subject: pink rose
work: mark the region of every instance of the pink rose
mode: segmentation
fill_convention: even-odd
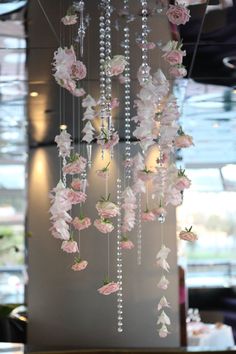
[[[124,70],[127,63],[124,56],[120,55],[116,55],[110,60],[106,62],[105,66],[105,70],[108,76],[117,76],[123,73]]]
[[[174,77],[175,78],[181,78],[186,76],[187,75],[187,71],[184,66],[172,66],[169,70],[170,75]]]
[[[182,135],[180,135],[175,138],[175,147],[178,148],[187,148],[193,145],[194,145],[192,136],[184,134]]]
[[[183,25],[187,23],[189,21],[190,17],[190,12],[184,5],[180,5],[178,4],[176,5],[169,5],[169,8],[166,13],[167,16],[169,21],[174,24],[177,25]]]
[[[181,192],[182,191],[180,191],[175,188],[170,188],[169,191],[168,196],[167,194],[166,204],[170,204],[174,206],[178,206],[182,204],[183,198]]]
[[[53,66],[54,66],[56,71],[63,69],[68,69],[73,65],[76,60],[76,55],[73,46],[69,47],[71,48],[64,47],[66,48],[59,47],[54,53],[54,59]]]
[[[184,176],[180,176],[177,180],[176,184],[175,182],[175,187],[176,189],[181,191],[185,189],[188,189],[191,185],[191,181],[188,177]]]
[[[72,25],[77,23],[77,20],[78,18],[76,14],[74,15],[68,15],[64,16],[61,20],[64,25]]]
[[[69,190],[67,196],[67,197],[71,204],[75,204],[84,203],[86,201],[87,195],[84,193],[79,191]]]
[[[68,241],[63,241],[62,244],[61,249],[66,252],[69,253],[74,253],[79,252],[78,246],[76,241],[70,240]]]
[[[63,167],[63,173],[66,174],[72,174],[70,175],[78,174],[84,171],[86,167],[87,161],[87,160],[78,154],[77,154],[73,157],[73,161],[68,163],[67,165]]]
[[[90,218],[86,217],[84,217],[81,219],[77,217],[76,216],[72,222],[73,225],[75,229],[80,231],[87,228],[91,225],[91,221]]]
[[[120,244],[122,249],[130,250],[134,248],[134,246],[133,242],[127,239],[123,239]]]
[[[82,260],[78,262],[76,261],[77,262],[73,265],[72,265],[71,269],[75,271],[81,271],[85,269],[87,267],[88,263],[86,260],[82,261]]]
[[[182,64],[183,59],[184,58],[182,57],[186,55],[185,51],[182,51],[177,49],[175,50],[171,50],[167,52],[163,55],[163,57],[170,65],[175,66],[173,65],[178,65]]]
[[[76,79],[77,80],[81,80],[85,78],[87,73],[87,70],[85,65],[80,61],[76,61],[76,63],[72,65],[71,70],[72,74],[72,78]]]
[[[158,207],[160,208],[153,209],[152,212],[154,215],[158,217],[162,215],[165,217],[167,214],[166,208],[165,210],[163,207]]]
[[[104,179],[108,178],[109,174],[109,169],[110,161],[105,167],[101,169],[96,171],[97,176],[98,176]]]
[[[105,219],[115,217],[120,214],[119,208],[117,205],[109,201],[100,201],[96,204],[96,208],[98,212],[99,216]]]
[[[153,212],[149,211],[145,211],[147,212],[143,212],[141,216],[141,220],[145,222],[152,221],[154,221],[156,218]]]
[[[186,241],[193,242],[197,240],[198,240],[198,239],[197,235],[193,232],[191,231],[192,229],[192,227],[189,229],[186,228],[186,229],[180,232],[179,237],[181,239]]]
[[[109,282],[109,283],[104,285],[100,288],[98,290],[99,293],[103,295],[109,295],[113,293],[118,291],[119,289],[119,284],[114,282]]]
[[[76,190],[80,190],[81,188],[81,180],[78,178],[74,179],[73,178],[71,185],[72,188]]]
[[[151,181],[154,175],[154,173],[152,171],[148,170],[145,169],[145,170],[138,171],[137,174],[138,178],[145,182]]]
[[[96,172],[97,176],[102,178],[105,179],[109,176],[109,170],[97,170]]]
[[[98,219],[97,218],[94,222],[94,226],[102,233],[107,234],[105,233],[109,233],[113,231],[114,227],[112,223],[106,220]]]
[[[118,144],[119,140],[119,136],[117,132],[114,132],[109,140],[107,139],[109,138],[99,139],[97,141],[98,144],[103,146],[104,149],[109,150],[113,148],[114,146]]]
[[[62,228],[62,226],[59,230],[57,229],[53,226],[49,229],[49,230],[54,238],[59,239],[65,240],[69,240],[70,238],[69,228]]]

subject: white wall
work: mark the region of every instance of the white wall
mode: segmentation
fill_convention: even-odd
[[[29,323],[28,337],[30,346],[38,346],[46,348],[54,347],[58,349],[75,347],[80,348],[134,348],[175,347],[179,346],[179,320],[177,267],[175,225],[175,211],[170,209],[168,219],[165,225],[165,242],[172,250],[170,258],[171,271],[169,277],[171,283],[166,295],[172,306],[169,312],[172,319],[171,335],[164,339],[160,339],[156,330],[156,307],[162,292],[156,287],[160,277],[160,271],[155,265],[155,256],[161,245],[160,234],[160,228],[157,222],[149,223],[143,226],[143,262],[141,266],[137,266],[137,257],[135,249],[124,255],[124,334],[118,334],[116,328],[116,294],[106,297],[98,294],[97,289],[101,284],[106,271],[107,249],[106,236],[98,233],[94,227],[82,232],[82,242],[81,247],[83,255],[89,262],[88,268],[83,272],[78,273],[71,271],[70,267],[73,257],[60,251],[60,242],[50,236],[48,229],[50,228],[48,211],[49,207],[48,191],[58,183],[59,169],[57,154],[55,147],[35,149],[30,152],[29,185],[29,205],[28,230],[32,232],[33,236],[29,241],[29,276],[30,280],[28,289]],[[89,175],[90,184],[88,201],[85,208],[93,220],[96,216],[95,203],[103,192],[104,187],[100,180],[94,176],[94,172],[98,167],[98,160],[94,151],[95,163]],[[116,233],[111,233],[111,259],[113,260],[111,269],[114,279],[116,275],[115,262]],[[113,168],[110,180],[110,190],[115,198],[117,168]],[[132,233],[131,239],[135,242],[137,233],[136,228]]]

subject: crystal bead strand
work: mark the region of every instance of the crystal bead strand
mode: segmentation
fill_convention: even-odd
[[[63,171],[64,171],[64,167],[66,166],[67,162],[65,157],[63,155],[62,161],[62,181],[65,187],[66,187],[67,183],[67,179],[66,175]],[[64,131],[67,132],[67,126],[65,124],[61,124],[60,128],[62,133]]]
[[[117,222],[117,282],[119,285],[119,289],[117,293],[117,329],[119,333],[123,333],[123,297],[122,280],[122,276],[123,268],[122,259],[121,238],[122,240],[121,229],[121,215],[118,215]],[[121,181],[118,177],[117,182],[117,204],[120,210],[121,210]]]
[[[140,0],[142,11],[141,9],[142,24],[141,33],[142,63],[141,67],[142,73],[142,79],[144,83],[148,80],[149,73],[148,56],[148,51],[147,47],[148,41],[147,39],[148,35],[148,24],[147,26],[148,18],[148,5],[147,0]],[[141,193],[139,193],[138,198],[138,218],[137,225],[138,223],[137,242],[137,264],[141,266],[142,260],[142,222],[141,218],[142,214],[142,200]]]
[[[142,18],[142,31],[141,35],[142,59],[142,73],[143,81],[146,82],[148,78],[149,74],[148,55],[148,39],[147,41],[148,33],[148,24],[147,26],[148,18],[148,5],[147,0],[140,0],[142,8],[141,14]]]
[[[142,222],[141,218],[142,210],[142,200],[141,193],[139,193],[138,196],[138,224],[137,241],[137,264],[140,265],[141,265],[142,261]]]
[[[109,67],[107,67],[106,78],[105,92],[106,104],[106,114],[108,130],[108,139],[110,139],[112,135],[114,129],[113,128],[111,103],[112,97],[112,81],[111,76],[109,71]],[[111,45],[111,14],[112,10],[111,5],[111,0],[105,0],[105,61],[106,63],[110,61],[111,59],[111,54],[112,50]],[[113,154],[112,148],[111,151],[111,158]]]
[[[63,157],[62,164],[62,172],[64,169],[64,168],[66,165],[67,164],[66,159],[67,158]],[[66,188],[67,181],[66,174],[63,172],[63,183]]]
[[[106,98],[105,94],[106,80],[105,70],[104,66],[105,62],[105,13],[104,15],[105,8],[105,0],[101,0],[101,12],[99,20],[100,21],[99,25],[100,29],[99,28],[100,36],[99,48],[100,52],[100,100],[101,114],[100,112],[101,120],[101,128],[100,139],[104,138],[104,131],[105,127],[104,123],[106,112]],[[104,150],[102,145],[102,159],[104,159]]]
[[[166,170],[164,166],[163,165],[163,161],[164,155],[162,149],[163,148],[159,145],[160,156],[159,159],[159,169],[161,176],[161,192],[162,190],[161,196],[161,200],[159,201],[160,203],[164,195],[164,191]],[[158,217],[158,221],[162,224],[165,222],[166,218],[164,214],[160,214]]]
[[[125,172],[125,176],[128,181],[128,184],[131,177],[130,159],[131,153],[131,133],[130,104],[131,100],[130,95],[130,31],[128,23],[127,22],[124,28],[124,54],[126,62],[127,62],[124,73],[125,79],[125,157],[126,163]],[[124,0],[124,10],[129,11],[129,0]]]

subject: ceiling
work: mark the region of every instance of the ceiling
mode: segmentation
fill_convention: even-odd
[[[216,2],[191,6],[191,21],[185,26],[181,26],[180,30],[187,53],[185,64],[188,68],[190,77],[195,80],[184,80],[176,83],[174,88],[177,95],[182,112],[181,120],[186,131],[195,137],[195,147],[179,154],[179,158],[188,167],[222,165],[236,162],[236,102],[235,94],[233,88],[236,84],[236,70],[231,69],[222,62],[225,57],[236,56],[236,9],[229,0],[224,2],[225,8]],[[56,85],[52,76],[52,68],[51,64],[54,50],[60,45],[68,45],[73,42],[76,30],[69,30],[62,27],[59,20],[65,13],[68,6],[71,2],[67,0],[31,0],[28,5],[26,12],[21,12],[21,28],[24,29],[24,20],[26,16],[26,35],[17,30],[15,15],[10,19],[9,29],[6,23],[0,22],[0,38],[6,34],[9,38],[19,41],[15,42],[8,40],[1,44],[1,53],[5,56],[16,53],[18,57],[17,73],[1,72],[0,76],[1,90],[8,91],[8,103],[15,107],[21,99],[21,109],[17,105],[18,115],[21,125],[25,127],[24,102],[27,93],[26,80],[28,83],[28,92],[38,92],[37,97],[31,97],[28,93],[28,107],[29,141],[31,147],[53,144],[54,136],[58,133],[60,124],[66,121],[69,131],[72,131],[73,119],[75,123],[75,137],[79,137],[77,132],[81,129],[81,110],[79,101]],[[99,97],[98,84],[98,21],[99,15],[98,6],[99,0],[86,0],[86,11],[90,14],[91,20],[86,36],[84,61],[88,68],[88,78],[85,83],[85,89],[97,98]],[[168,41],[171,36],[169,27],[159,2],[150,0],[150,7],[158,6],[159,10],[149,19],[152,30],[150,39],[159,45]],[[130,24],[132,36],[131,40],[132,90],[132,100],[139,89],[135,77],[140,61],[140,51],[137,46],[136,38],[140,31],[140,18]],[[164,72],[167,68],[161,57],[159,48],[150,53],[150,62],[152,67],[157,69],[160,65]],[[113,28],[113,36],[114,40],[113,53],[121,53],[122,31],[118,31]],[[115,118],[120,120],[122,136],[123,109],[121,104],[120,109],[116,111]],[[24,70],[25,36],[27,40],[27,65],[28,79]],[[122,101],[122,89],[114,82],[114,96],[120,96]],[[139,14],[138,2],[132,2],[131,13]],[[122,8],[122,0],[115,0],[116,9]],[[13,90],[18,91],[16,97],[9,98]],[[5,103],[3,94],[1,105]],[[12,138],[10,124],[9,133]],[[19,136],[23,136],[19,129]]]

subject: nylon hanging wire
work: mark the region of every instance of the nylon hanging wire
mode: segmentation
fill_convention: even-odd
[[[199,30],[197,37],[196,44],[195,42],[193,54],[189,70],[187,77],[188,81],[186,86],[185,91],[184,97],[180,107],[180,111],[181,115],[182,115],[184,103],[185,103],[187,95],[187,91],[189,80],[192,74],[193,69],[197,53],[198,48],[200,43],[200,40],[203,29],[204,24],[207,12],[206,11],[210,0],[207,0],[206,2],[204,15],[203,15]]]
[[[61,44],[60,41],[60,40],[53,25],[52,24],[43,6],[40,0],[37,0],[38,3],[46,20],[47,21],[50,28],[53,34],[59,45]]]
[[[194,64],[196,57],[197,52],[199,45],[201,36],[203,29],[204,24],[207,12],[206,11],[210,0],[207,0],[206,2],[206,6],[204,14],[202,18],[202,19],[199,30],[196,42],[194,48],[193,56],[192,59],[188,75],[188,79],[190,78],[193,70]]]

